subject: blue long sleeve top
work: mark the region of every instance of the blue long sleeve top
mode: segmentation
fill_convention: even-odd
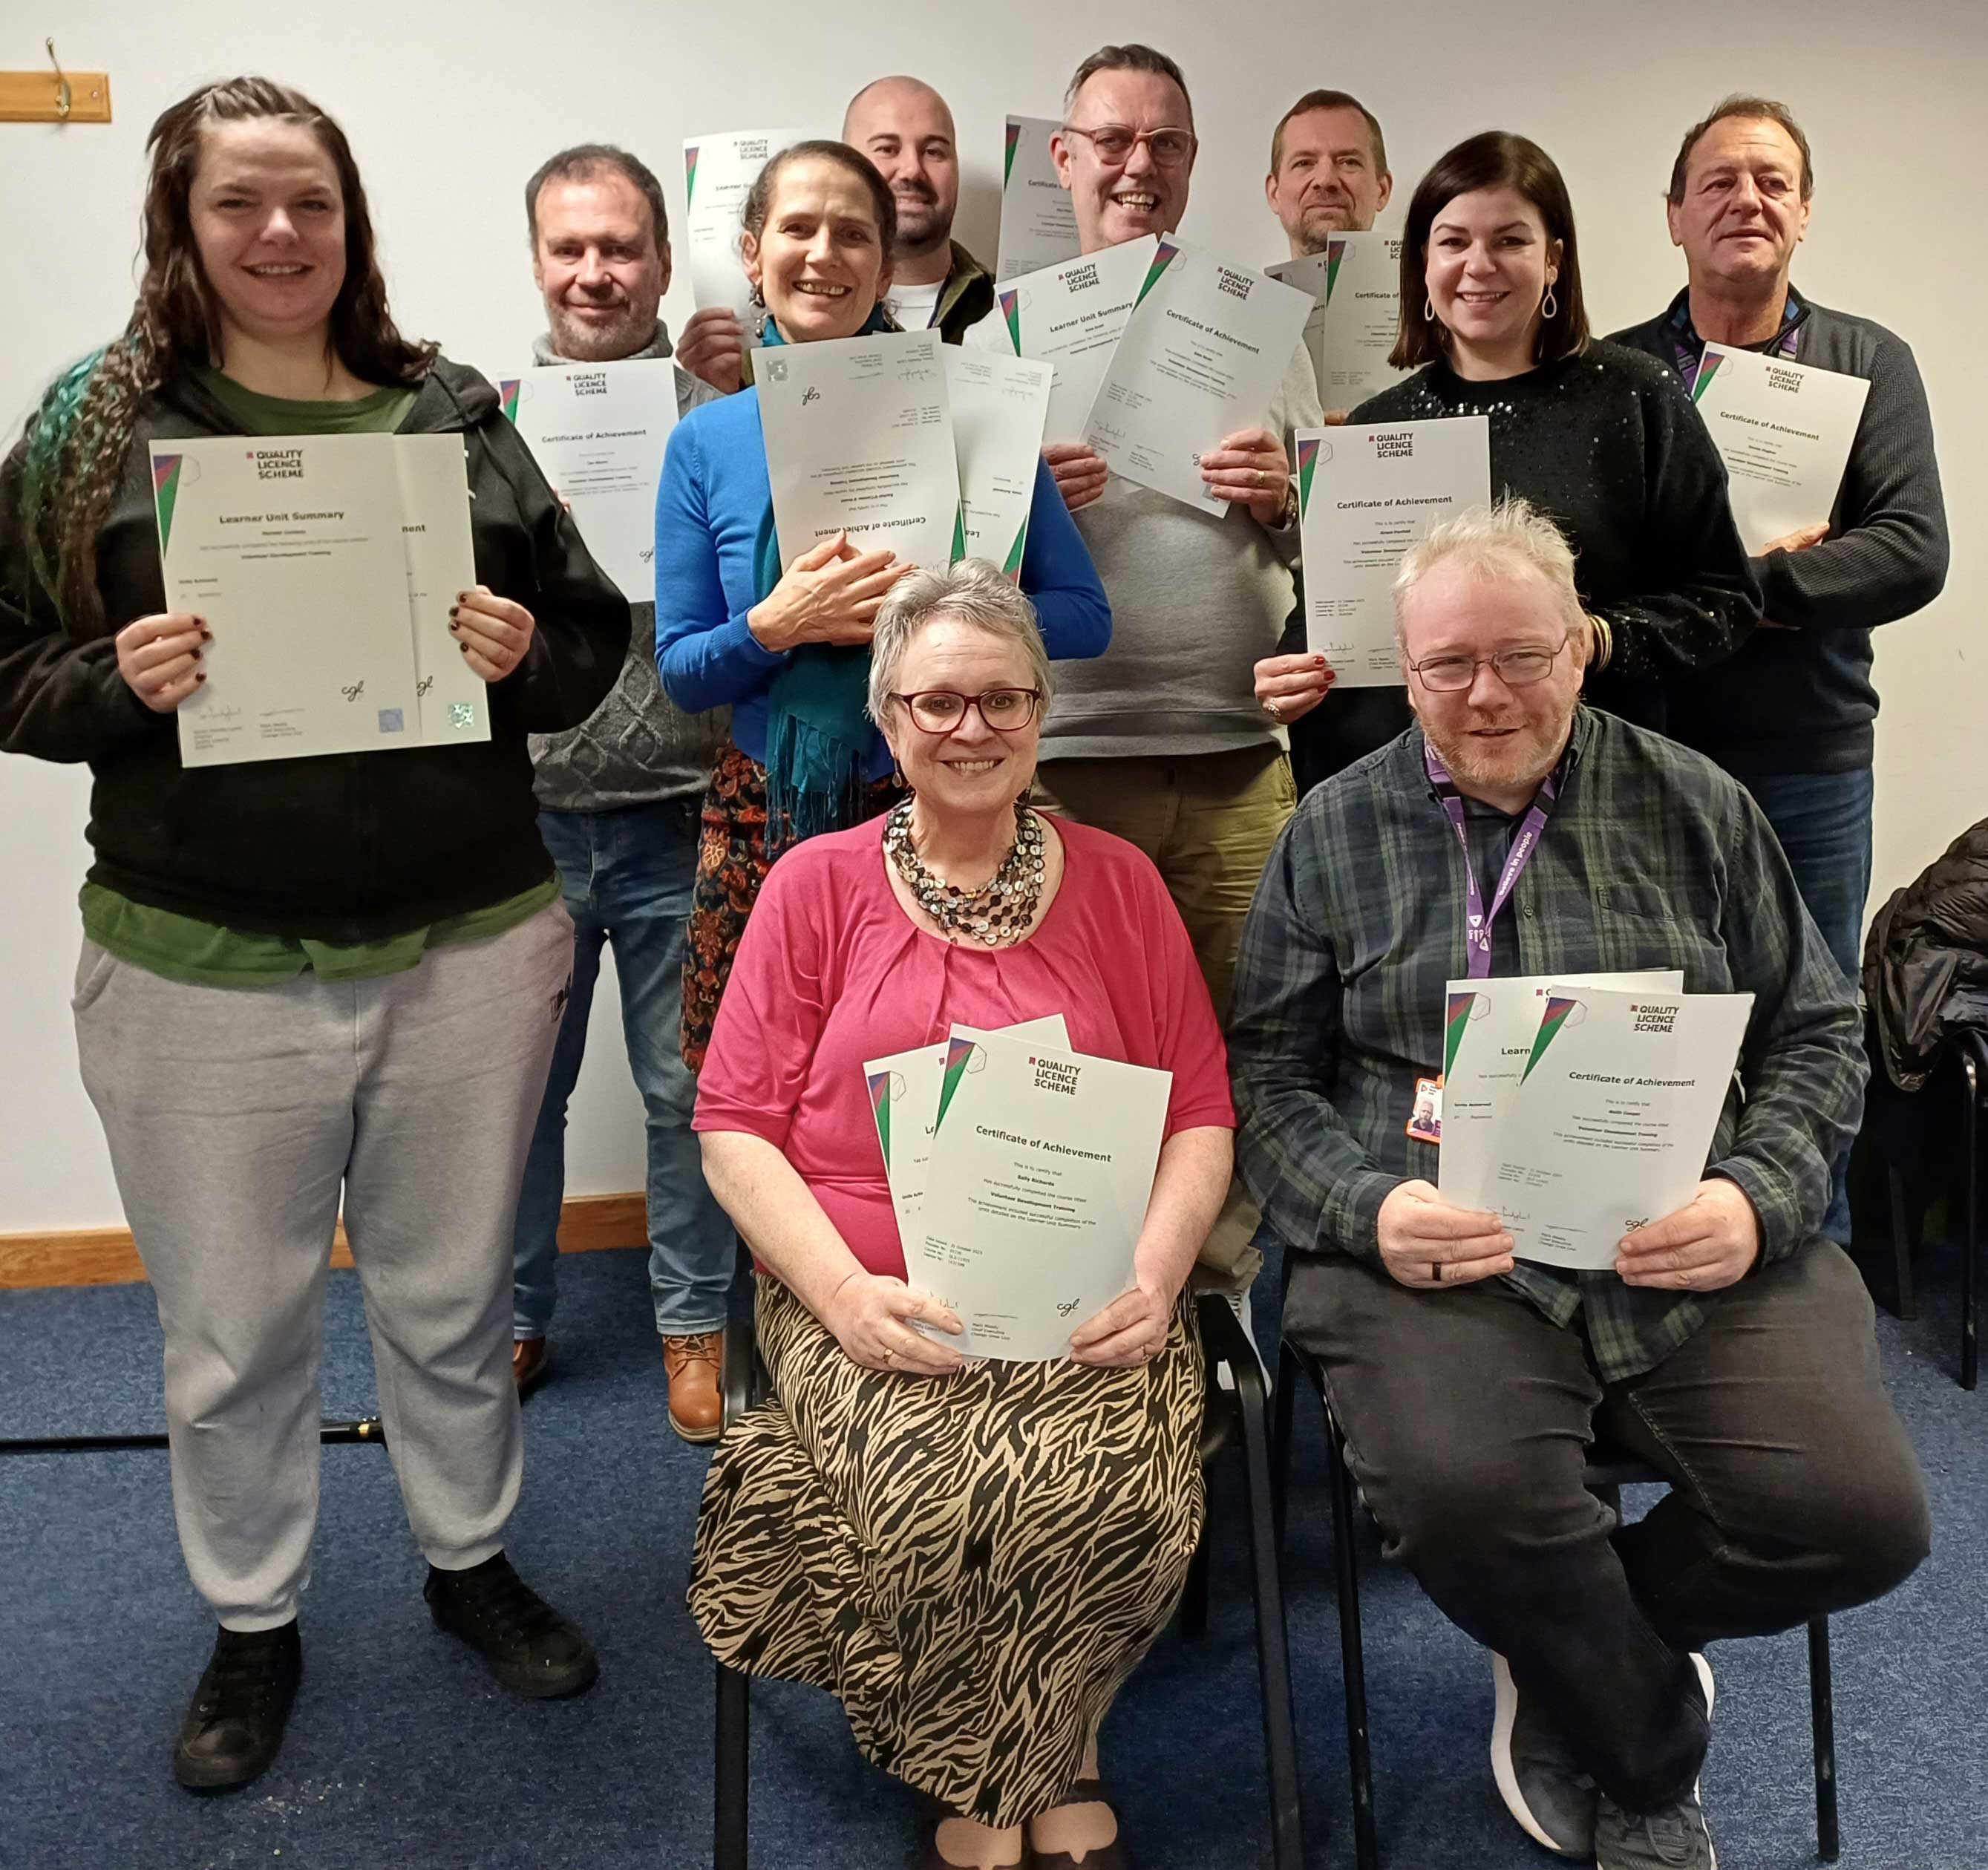
[[[730,705],[732,739],[744,753],[764,763],[768,685],[788,653],[766,651],[752,635],[746,617],[758,599],[752,558],[759,526],[771,499],[756,387],[693,409],[674,428],[668,444],[657,502],[654,560],[657,660],[664,691],[685,712]],[[1058,660],[1097,657],[1108,645],[1111,619],[1104,590],[1048,468],[1040,462],[1019,583],[1035,606],[1050,656]],[[888,749],[874,730],[867,775],[880,779],[891,769]]]

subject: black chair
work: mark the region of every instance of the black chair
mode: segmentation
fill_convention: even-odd
[[[1925,1158],[1945,1153],[1927,1147],[1926,1120],[1920,1114],[1919,1098],[1931,1098],[1942,1079],[1952,1083],[1958,1091],[1957,1128],[1961,1159],[1956,1191],[1962,1216],[1961,1386],[1971,1392],[1978,1387],[1980,1296],[1983,1276],[1982,1178],[1983,1111],[1988,1098],[1988,1034],[1965,1028],[1943,1046],[1924,1092],[1900,1094],[1875,1067],[1869,1100],[1869,1131],[1885,1162],[1895,1283],[1895,1315],[1905,1320],[1918,1317],[1912,1256],[1920,1240],[1927,1200],[1912,1201],[1912,1183],[1929,1178],[1936,1172]],[[1940,1130],[1938,1137],[1951,1137],[1955,1132]]]
[[[1209,1371],[1201,1453],[1205,1465],[1233,1443],[1242,1452],[1270,1806],[1273,1863],[1276,1870],[1302,1870],[1303,1856],[1294,1722],[1282,1588],[1276,1557],[1266,1386],[1254,1350],[1226,1300],[1207,1293],[1198,1300],[1197,1316]],[[716,1665],[714,1870],[747,1870],[749,1777],[749,1679],[721,1662]],[[771,1388],[749,1321],[734,1318],[727,1324],[722,1369],[725,1425],[766,1398]],[[1188,1574],[1181,1609],[1182,1635],[1191,1641],[1203,1635],[1207,1625],[1211,1516]],[[1225,1363],[1232,1374],[1233,1390],[1222,1386],[1216,1370]]]
[[[1280,1550],[1284,1527],[1295,1391],[1300,1371],[1320,1397],[1328,1439],[1328,1487],[1332,1517],[1357,1870],[1378,1870],[1355,1540],[1356,1493],[1347,1464],[1345,1443],[1331,1408],[1322,1362],[1312,1354],[1286,1340],[1281,1345],[1274,1435],[1276,1524]],[[1807,1627],[1818,1855],[1824,1862],[1837,1862],[1840,1851],[1829,1627],[1827,1616],[1812,1618]],[[1668,1483],[1660,1471],[1624,1451],[1597,1443],[1591,1449],[1583,1483],[1619,1511],[1620,1489],[1628,1484]]]

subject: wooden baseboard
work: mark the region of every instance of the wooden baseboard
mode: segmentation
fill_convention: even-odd
[[[0,1289],[80,1286],[143,1281],[146,1274],[129,1230],[117,1229],[0,1235]],[[644,1245],[647,1239],[644,1196],[640,1192],[576,1197],[564,1202],[559,1232],[560,1249],[566,1253]],[[336,1231],[330,1264],[334,1268],[350,1266],[353,1262],[341,1221]]]

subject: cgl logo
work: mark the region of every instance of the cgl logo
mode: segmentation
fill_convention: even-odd
[[[820,400],[821,392],[817,386],[811,385],[804,391],[801,401],[803,407],[816,401]]]
[[[431,691],[434,684],[434,678],[431,675],[419,678],[417,685],[417,698],[425,697]]]
[[[1648,1223],[1649,1216],[1630,1219],[1624,1223],[1624,1233],[1633,1233]]]
[[[363,692],[365,685],[363,680],[341,688],[341,693],[348,703],[353,702]]]
[[[1077,1308],[1078,1301],[1073,1300],[1060,1303],[1055,1307],[1059,1317],[1067,1317],[1072,1314]]]

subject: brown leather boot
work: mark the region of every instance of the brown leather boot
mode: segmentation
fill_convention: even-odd
[[[707,1443],[718,1439],[723,1425],[720,1383],[722,1334],[714,1331],[678,1336],[664,1335],[662,1344],[668,1386],[668,1414],[671,1426],[681,1438],[694,1443]]]
[[[514,1340],[512,1357],[513,1381],[521,1399],[543,1380],[546,1372],[549,1353],[547,1340],[543,1336]]]

